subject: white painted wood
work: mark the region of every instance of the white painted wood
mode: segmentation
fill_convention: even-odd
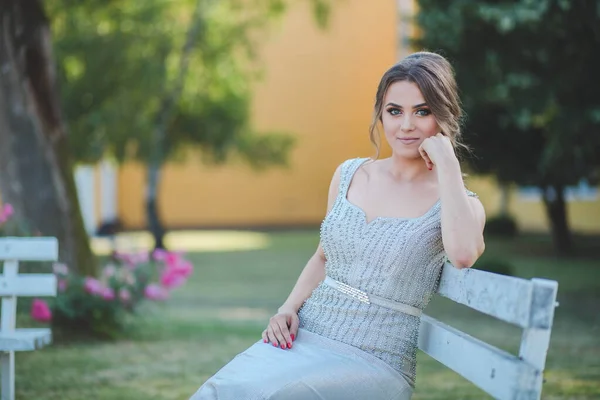
[[[0,353],[1,374],[1,390],[0,392],[2,400],[15,400],[15,382],[14,378],[15,374],[14,370],[15,368],[15,355],[13,351]]]
[[[57,280],[55,275],[51,274],[22,274],[9,279],[3,275],[0,275],[0,296],[22,296],[26,297],[41,296],[56,296],[57,290]]]
[[[3,400],[5,399],[14,400],[14,353],[11,351],[7,352],[3,352],[0,358],[2,373],[2,387],[0,392]],[[0,320],[0,334],[11,334],[15,332],[16,316],[16,296],[8,296],[2,298],[2,312]],[[4,261],[3,273],[3,277],[9,281],[13,281],[17,277],[18,271],[18,261],[14,260]]]
[[[31,351],[39,349],[51,343],[52,339],[52,335],[51,330],[46,328],[47,329],[16,329],[15,331],[6,333],[0,333],[0,351]]]
[[[58,258],[58,242],[56,238],[52,237],[6,237],[0,239],[0,260],[40,261],[56,261]]]
[[[524,329],[519,354],[520,358],[541,372],[537,377],[535,389],[539,399],[541,395],[543,380],[543,375],[547,354],[549,348],[554,311],[557,304],[556,301],[558,286],[558,282],[542,279],[532,279],[533,291],[533,295],[531,301],[531,313],[530,317],[532,321],[530,325],[536,327]]]
[[[532,282],[524,279],[492,273],[485,271],[470,268],[458,269],[448,262],[444,266],[438,290],[438,294],[471,308],[509,323],[522,327],[537,326],[532,324],[540,324],[542,320],[530,318],[531,311],[533,286]]]
[[[419,339],[419,348],[427,354],[461,375],[492,396],[497,399],[535,399],[531,396],[534,391],[539,373],[532,366],[512,355],[430,317],[424,314],[421,318],[421,325]]]
[[[15,351],[29,351],[38,349],[50,343],[52,339],[51,329],[15,329],[16,319],[17,296],[56,296],[56,277],[52,274],[30,274],[18,275],[19,261],[55,261],[58,257],[58,242],[56,238],[10,238],[0,238],[0,261],[4,260],[3,274],[0,275],[0,295],[2,299],[2,313],[0,319],[0,354],[1,382],[0,396],[2,400],[15,400]]]
[[[93,235],[96,226],[95,209],[95,180],[94,167],[87,165],[80,165],[75,168],[75,179],[80,206],[80,208],[84,222],[85,228],[88,235]]]
[[[118,189],[117,184],[117,171],[113,163],[104,159],[100,165],[100,194],[101,198],[100,203],[100,222],[113,221],[118,217],[117,210],[118,199],[117,198]]]
[[[0,332],[4,333],[13,332],[15,328],[16,318],[16,297],[14,295],[10,296],[2,297],[2,314],[0,320]],[[4,263],[3,278],[9,282],[13,282],[16,280],[18,272],[18,261],[14,261],[5,261]]]

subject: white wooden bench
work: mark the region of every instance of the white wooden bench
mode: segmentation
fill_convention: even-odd
[[[4,261],[3,273],[0,277],[0,295],[2,299],[0,334],[1,393],[1,400],[15,400],[15,351],[30,351],[38,349],[50,343],[52,339],[51,329],[16,329],[16,309],[18,296],[55,296],[57,287],[55,274],[18,274],[19,261],[56,261],[58,257],[58,241],[54,238],[0,238],[0,261]]]
[[[541,396],[543,376],[556,304],[558,282],[542,279],[529,280],[496,274],[476,269],[466,269],[460,270],[447,263],[444,267],[438,291],[439,295],[523,329],[518,357],[443,323],[427,315],[421,317],[421,328],[419,338],[419,348],[424,352],[470,381],[494,398],[504,400],[539,400]]]

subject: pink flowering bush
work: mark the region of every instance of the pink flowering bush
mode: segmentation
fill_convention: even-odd
[[[40,299],[33,299],[30,311],[31,318],[42,323],[50,323],[59,331],[69,334],[73,333],[113,338],[123,331],[127,314],[135,313],[144,301],[166,301],[173,290],[183,285],[192,274],[193,265],[182,253],[156,249],[154,252],[137,252],[133,253],[115,252],[98,277],[81,276],[69,270],[67,265],[56,262],[53,266],[53,272],[57,278],[57,296],[47,301]],[[2,229],[7,223],[18,224],[11,216],[14,212],[10,203],[0,207],[0,236],[2,236]]]
[[[123,329],[125,316],[129,313],[134,313],[142,301],[163,301],[168,299],[172,290],[184,284],[192,273],[193,267],[183,254],[161,250],[157,250],[151,253],[142,252],[134,253],[115,252],[110,262],[104,266],[99,277],[81,277],[70,273],[66,265],[54,264],[54,272],[58,279],[58,295],[54,300],[52,320],[54,326],[80,332],[88,332],[97,336],[114,337]]]

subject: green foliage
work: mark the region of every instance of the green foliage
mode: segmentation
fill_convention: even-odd
[[[486,221],[485,230],[485,234],[494,236],[503,237],[515,237],[518,233],[518,226],[514,218],[508,215],[504,216],[500,215],[500,216],[491,217]]]
[[[177,81],[186,34],[194,16],[195,1],[170,2],[159,0],[113,2],[94,0],[80,2],[53,0],[47,4],[53,30],[64,111],[69,127],[73,153],[79,162],[95,162],[107,154],[119,161],[134,159],[145,161],[152,159],[153,135],[165,96]],[[252,82],[258,75],[260,65],[256,58],[258,43],[270,21],[284,14],[289,2],[282,0],[226,1],[201,1],[199,30],[194,37],[188,72],[184,75],[183,90],[175,101],[172,117],[167,119],[165,145],[161,152],[161,159],[185,154],[190,145],[200,148],[206,162],[224,162],[230,153],[240,153],[245,160],[257,156],[257,149],[249,144],[259,142],[266,147],[258,155],[271,157],[251,164],[283,164],[291,148],[291,139],[284,137],[274,140],[277,133],[257,132],[248,125]],[[310,0],[318,25],[325,26],[330,10],[330,0]]]
[[[571,185],[583,178],[595,180],[600,166],[600,98],[596,95],[600,89],[600,82],[594,77],[600,69],[600,54],[597,50],[600,45],[600,15],[597,2],[586,2],[563,0],[478,1],[472,0],[448,1],[438,0],[419,0],[418,24],[423,28],[423,36],[416,41],[417,46],[441,52],[453,62],[468,117],[465,135],[476,156],[471,161],[478,172],[495,173],[500,181],[529,185]]]
[[[573,250],[563,198],[565,187],[578,184],[582,179],[596,183],[600,174],[600,96],[600,81],[594,78],[600,70],[600,9],[597,1],[553,0],[532,1],[528,0],[459,0],[450,2],[443,0],[419,0],[418,24],[423,28],[423,35],[414,43],[419,47],[441,52],[453,63],[467,116],[465,139],[474,151],[469,160],[476,172],[494,174],[499,182],[538,186],[542,190],[557,253],[566,254]]]
[[[498,274],[510,276],[514,276],[514,266],[510,262],[500,259],[483,259],[485,260],[480,260],[477,264],[476,268],[482,270]]]

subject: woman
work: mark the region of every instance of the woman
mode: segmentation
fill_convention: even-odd
[[[330,186],[327,213],[321,227],[321,242],[304,269],[288,298],[271,319],[263,334],[263,339],[236,357],[203,385],[191,399],[245,399],[328,399],[410,399],[415,383],[416,355],[420,316],[435,291],[444,261],[448,260],[457,268],[469,268],[484,251],[483,232],[485,217],[484,208],[475,194],[465,189],[459,164],[454,149],[459,146],[461,110],[452,68],[442,56],[432,53],[420,52],[408,56],[384,74],[378,87],[370,133],[379,154],[377,126],[381,125],[392,151],[391,157],[384,159],[350,159],[341,164],[335,172]]]

